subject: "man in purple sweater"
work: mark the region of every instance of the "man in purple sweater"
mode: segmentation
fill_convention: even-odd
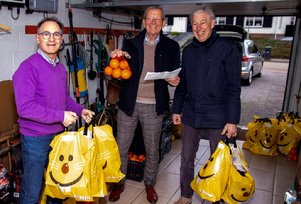
[[[20,196],[20,204],[34,204],[39,203],[40,194],[43,184],[43,179],[44,169],[47,164],[49,151],[51,150],[50,144],[55,135],[65,130],[64,127],[68,127],[76,122],[80,115],[88,124],[94,114],[92,111],[85,109],[74,101],[70,96],[67,84],[67,76],[65,67],[59,61],[58,56],[58,52],[63,40],[63,24],[55,18],[50,17],[42,20],[37,26],[37,30],[36,41],[38,45],[38,51],[22,62],[13,76],[14,91],[17,109],[18,114],[22,145],[22,158],[24,171]],[[55,203],[55,199],[49,198],[50,202]]]

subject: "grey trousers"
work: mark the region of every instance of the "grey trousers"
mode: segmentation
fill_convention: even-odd
[[[145,185],[155,185],[158,171],[159,163],[159,148],[160,136],[162,127],[163,115],[157,116],[155,104],[146,104],[136,103],[134,112],[133,116],[129,116],[119,109],[117,115],[117,141],[121,159],[121,172],[126,175],[127,171],[128,159],[128,152],[133,139],[135,130],[137,126],[138,121],[140,122],[142,129],[143,136],[146,154],[145,166],[144,173],[144,181]],[[124,179],[119,183],[124,183],[126,179]]]
[[[211,154],[214,152],[219,142],[222,138],[221,133],[223,129],[202,129],[204,128],[197,129],[187,125],[183,125],[182,140],[181,159],[180,176],[180,180],[181,196],[188,198],[191,198],[194,192],[190,186],[190,184],[194,177],[194,163],[197,151],[198,151],[200,139],[209,139],[210,145],[210,150]]]

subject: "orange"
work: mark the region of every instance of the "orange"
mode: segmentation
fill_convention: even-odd
[[[121,72],[121,78],[124,79],[129,79],[131,77],[132,73],[130,69],[123,69]]]
[[[109,65],[111,67],[114,69],[114,68],[118,68],[119,67],[119,63],[118,59],[114,59],[114,58],[110,60]]]
[[[123,61],[120,61],[119,65],[121,69],[125,69],[129,67],[129,65],[127,61],[125,60],[121,60]]]
[[[114,68],[116,69],[113,69],[111,77],[112,75],[112,77],[118,79],[116,78],[120,78],[121,74],[121,69],[119,68]]]
[[[104,73],[109,76],[113,75],[112,74],[113,69],[109,66],[106,66],[104,70]]]
[[[143,155],[139,155],[138,158],[139,161],[144,161],[145,160],[145,156]]]
[[[134,154],[130,156],[130,160],[133,161],[137,161],[138,157],[138,156]]]

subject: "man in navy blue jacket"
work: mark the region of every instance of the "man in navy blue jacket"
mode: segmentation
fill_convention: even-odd
[[[237,132],[237,124],[239,123],[241,107],[240,102],[240,94],[241,90],[240,83],[241,61],[239,50],[235,44],[220,37],[214,30],[215,22],[215,16],[212,10],[207,7],[202,7],[194,12],[191,17],[192,28],[194,36],[193,42],[184,49],[182,59],[182,70],[180,74],[181,82],[177,87],[175,93],[172,111],[173,113],[172,117],[173,123],[177,125],[183,123],[180,177],[181,198],[175,204],[184,204],[192,202],[193,191],[190,186],[194,176],[194,162],[199,145],[200,138],[209,138],[211,154],[214,152],[220,140],[226,137],[230,138],[236,136]]]
[[[128,61],[133,73],[130,79],[123,82],[118,102],[117,125],[117,139],[121,160],[121,171],[125,174],[127,173],[128,157],[128,151],[134,136],[134,132],[139,121],[142,127],[143,136],[146,154],[146,160],[144,172],[144,179],[145,189],[147,196],[147,200],[151,203],[156,203],[159,198],[154,188],[158,171],[159,161],[159,144],[164,112],[169,111],[169,96],[168,85],[177,86],[179,83],[179,76],[166,79],[150,80],[144,80],[145,76],[147,72],[157,72],[172,71],[180,67],[180,52],[178,43],[162,34],[162,29],[165,24],[164,11],[159,7],[148,7],[145,11],[144,18],[142,22],[145,29],[140,32],[138,36],[125,42],[123,50],[129,53],[131,57]],[[119,200],[121,192],[124,190],[124,178],[119,184],[114,186],[112,191],[108,199],[113,202]]]

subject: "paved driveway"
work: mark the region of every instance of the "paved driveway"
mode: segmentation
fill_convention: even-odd
[[[286,82],[288,66],[288,60],[283,60],[273,59],[270,61],[265,61],[262,76],[261,78],[255,78],[250,86],[242,86],[241,97],[242,110],[240,124],[242,126],[246,126],[248,122],[252,121],[254,115],[258,115],[261,117],[275,117],[276,113],[282,109],[283,102]]]

